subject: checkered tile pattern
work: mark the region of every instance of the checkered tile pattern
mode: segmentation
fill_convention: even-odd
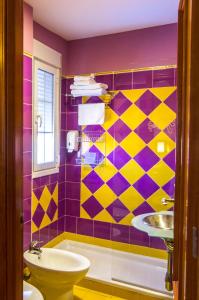
[[[96,140],[89,144],[89,148],[92,153],[92,148],[103,156],[105,156],[105,164],[96,166],[89,166],[83,165],[81,168],[81,200],[80,217],[95,220],[126,225],[130,225],[133,216],[144,213],[162,210],[161,197],[172,197],[174,192],[175,161],[176,111],[176,104],[177,100],[176,91],[176,87],[161,87],[156,88],[115,91],[115,95],[106,111],[106,122],[101,126],[96,126],[83,128],[84,133],[98,131],[103,135],[105,142],[105,148],[101,143]],[[92,97],[83,100],[83,102],[96,103],[96,96],[92,102]],[[103,97],[97,99],[97,102],[103,101]],[[167,205],[166,209],[171,209],[171,205]]]
[[[32,233],[33,233],[41,229],[58,220],[58,183],[56,184],[50,188],[46,185],[43,189],[33,190],[32,195]]]

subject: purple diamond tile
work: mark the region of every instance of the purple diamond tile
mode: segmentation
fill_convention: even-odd
[[[100,138],[104,133],[105,131],[102,126],[98,125],[89,125],[83,130],[84,132],[91,141],[94,142]]]
[[[125,225],[116,224],[112,224],[111,233],[111,240],[114,241],[125,243],[129,244],[130,238],[129,240],[129,235],[130,227]]]
[[[119,145],[118,147],[114,149],[115,150],[111,152],[108,156],[108,158],[111,162],[117,169],[121,169],[131,158]]]
[[[23,78],[26,79],[30,80],[31,82],[32,78],[32,58],[29,57],[24,55],[23,58]]]
[[[175,81],[174,74],[174,68],[169,68],[171,69],[155,70],[153,72],[153,87],[161,87],[174,86]]]
[[[149,240],[149,247],[152,248],[164,250],[166,250],[166,247],[164,241],[160,238],[154,237],[150,237]]]
[[[144,202],[134,210],[133,213],[135,216],[143,214],[148,213],[154,212],[153,208],[146,202]]]
[[[52,195],[55,189],[57,183],[52,183],[47,185],[48,189],[51,194]]]
[[[89,97],[89,100],[88,98],[87,103],[102,103],[103,102],[101,98],[100,100],[100,98],[96,96],[91,96],[93,97]]]
[[[33,191],[37,199],[39,200],[43,191],[43,187],[40,187],[33,190]]]
[[[45,213],[41,205],[39,203],[38,205],[32,219],[33,219],[34,222],[37,227],[40,227],[42,221],[45,214]]]
[[[177,91],[174,91],[165,101],[164,103],[171,109],[175,112],[177,112]]]
[[[119,173],[118,173],[114,175],[107,183],[108,186],[112,189],[114,193],[118,196],[123,193],[126,189],[128,189],[130,185],[128,181]]]
[[[119,199],[116,199],[114,202],[109,205],[106,209],[116,222],[120,222],[123,218],[129,214],[130,212],[123,204]]]
[[[113,79],[114,75],[112,74],[109,74],[105,75],[97,75],[95,78],[96,82],[106,84],[108,85],[108,89],[111,90],[113,90]]]
[[[160,130],[152,121],[147,118],[135,129],[135,133],[144,140],[145,143],[149,143],[160,131]]]
[[[104,222],[98,221],[94,221],[94,237],[98,238],[107,239],[105,240],[110,240],[111,236],[111,223]]]
[[[76,233],[77,231],[77,218],[72,216],[65,216],[65,231],[67,232]]]
[[[102,205],[98,202],[94,196],[91,196],[88,200],[83,203],[82,206],[92,219],[93,218],[97,215],[97,214],[103,210],[103,209]]]
[[[111,101],[110,107],[111,107],[114,112],[120,116],[130,107],[132,103],[122,94],[124,93],[119,92]]]
[[[152,71],[142,71],[138,72],[134,72],[133,75],[133,89],[152,88],[150,87],[152,87]]]
[[[148,90],[138,99],[140,100],[136,101],[135,105],[141,109],[146,115],[149,115],[156,107],[160,105],[161,101],[152,93]]]
[[[114,74],[114,90],[123,90],[132,89],[133,85],[132,78],[132,72],[128,72],[130,73],[124,73]]]
[[[164,131],[175,143],[177,136],[176,120],[175,120],[169,124],[168,127],[165,128]]]
[[[76,200],[72,200],[66,199],[66,203],[65,212],[66,215],[72,215],[70,216],[80,217],[80,202]]]
[[[113,138],[119,143],[130,134],[131,130],[123,121],[119,119],[119,120],[115,122],[113,126],[108,130],[109,134],[112,135]]]
[[[77,233],[82,235],[93,236],[94,228],[94,222],[95,221],[86,219],[78,218],[77,221]]]
[[[143,176],[133,185],[136,190],[141,194],[144,199],[146,199],[152,195],[153,193],[159,189],[159,186],[146,174]]]
[[[32,104],[32,82],[28,80],[23,80],[23,103],[28,104]]]
[[[97,149],[94,145],[83,155],[83,159],[84,157],[86,160],[86,156],[90,153],[95,154],[95,162],[94,160],[93,164],[88,164],[93,168],[97,167],[95,166],[101,164],[104,159],[104,155],[100,152],[98,148]]]
[[[172,198],[174,198],[175,190],[175,177],[173,178],[162,187],[163,190]]]
[[[146,147],[135,156],[134,159],[145,171],[147,171],[153,167],[160,159],[147,145]]]
[[[148,234],[135,228],[136,227],[131,226],[130,229],[130,244],[142,246],[149,247],[149,238]]]
[[[57,205],[55,203],[53,199],[51,199],[51,200],[46,213],[47,213],[47,214],[51,220],[52,221],[54,217],[55,213],[57,209]]]
[[[101,178],[97,175],[95,171],[93,171],[90,173],[84,178],[82,182],[85,184],[92,193],[95,193],[104,183]]]
[[[175,171],[176,165],[176,159],[175,150],[172,151],[163,159],[168,166],[174,171]]]

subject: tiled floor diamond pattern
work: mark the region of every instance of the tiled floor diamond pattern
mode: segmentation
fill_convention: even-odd
[[[32,230],[33,234],[36,231],[45,227],[58,219],[58,184],[57,184],[52,187],[45,186],[42,191],[39,189],[33,190],[32,195]]]
[[[164,88],[118,91],[112,101],[109,108],[106,113],[106,120],[102,127],[106,136],[106,160],[105,165],[87,168],[86,173],[82,165],[81,206],[81,217],[97,220],[129,225],[132,217],[142,213],[157,211],[161,210],[161,197],[172,197],[174,192],[175,176],[175,161],[176,105],[177,99],[175,87]],[[43,213],[41,206],[38,211],[38,220],[42,219]],[[93,143],[91,147],[98,147],[98,144]]]

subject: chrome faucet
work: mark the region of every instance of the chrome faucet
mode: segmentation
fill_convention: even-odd
[[[175,201],[175,199],[171,198],[170,199],[162,198],[161,201],[163,205],[167,205],[169,203],[174,203]]]
[[[41,251],[40,244],[43,242],[41,241],[31,241],[29,248],[29,253],[33,254],[38,255],[38,259],[42,258],[41,257],[42,249]]]

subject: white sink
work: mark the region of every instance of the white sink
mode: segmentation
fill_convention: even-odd
[[[173,225],[174,215],[172,211],[160,211],[162,212],[150,213],[142,214],[138,216],[134,217],[131,223],[134,227],[142,231],[146,232],[149,236],[154,237],[159,237],[163,239],[169,240],[173,240],[174,238],[174,230]]]
[[[37,288],[36,288],[30,284],[24,281],[23,284],[23,300],[44,300],[43,296],[42,295]]]
[[[28,251],[24,252],[24,258],[25,262],[30,270],[31,274],[31,282],[41,291],[44,296],[45,300],[69,300],[73,299],[73,292],[72,294],[73,285],[77,283],[84,278],[90,267],[90,263],[88,259],[81,255],[73,253],[68,251],[64,251],[59,249],[47,248],[41,248],[42,252],[40,258],[35,254],[33,254]]]

